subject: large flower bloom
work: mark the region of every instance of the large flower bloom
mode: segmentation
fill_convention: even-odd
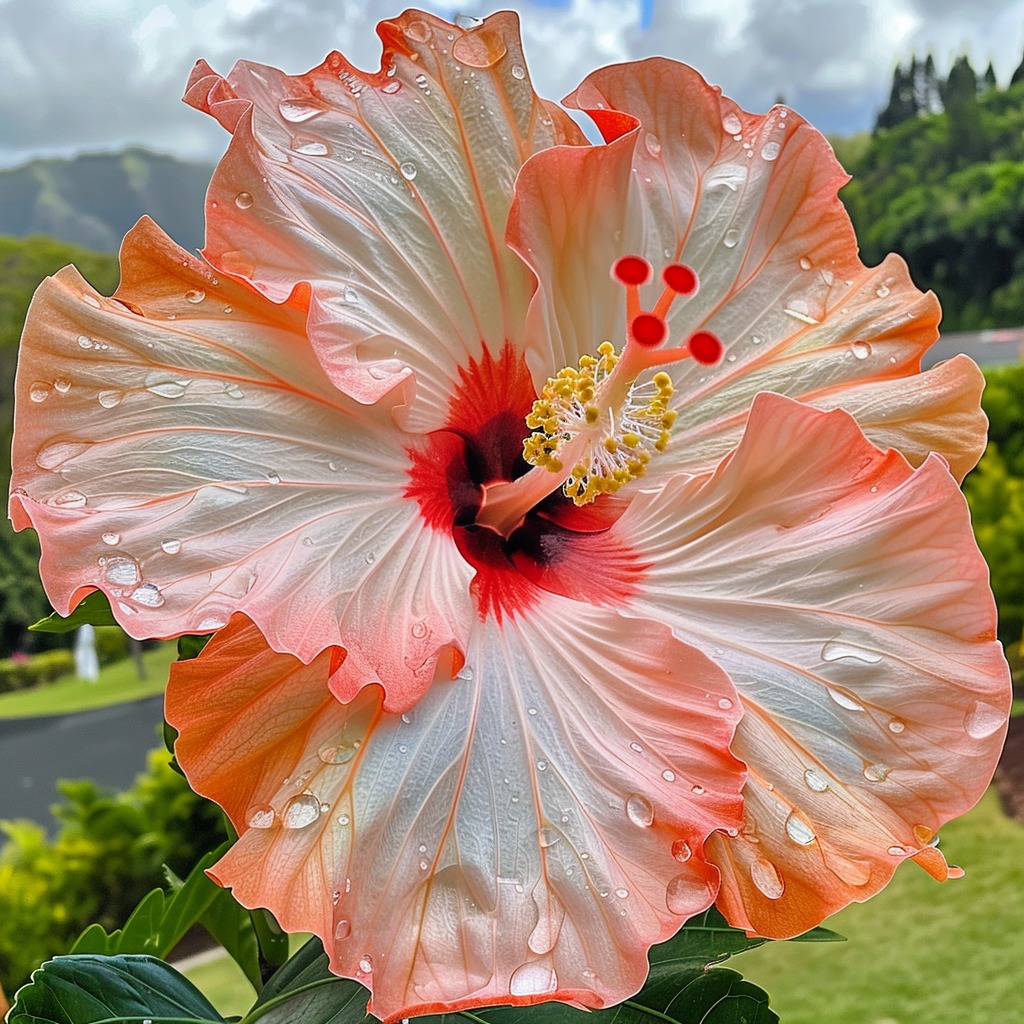
[[[107,300],[69,268],[42,286],[28,321],[19,373],[12,519],[41,533],[43,581],[58,612],[100,588],[133,636],[218,631],[200,657],[174,670],[166,712],[180,732],[177,756],[196,788],[224,805],[241,837],[213,872],[244,904],[269,906],[286,927],[320,934],[336,970],[370,986],[373,1012],[390,1019],[432,1008],[559,998],[594,1007],[621,1001],[644,982],[647,949],[716,900],[732,923],[769,936],[791,936],[880,889],[907,857],[946,878],[934,832],[977,800],[993,771],[1010,698],[987,578],[956,483],[981,454],[980,373],[962,356],[923,374],[919,356],[936,337],[937,303],[914,289],[899,258],[865,269],[835,190],[845,180],[825,141],[790,110],[749,115],[683,65],[657,59],[595,72],[567,102],[595,120],[606,144],[591,147],[565,112],[533,94],[510,13],[466,29],[413,12],[382,25],[383,69],[365,75],[336,54],[302,77],[242,62],[225,78],[197,65],[186,96],[234,135],[209,191],[205,258],[187,255],[145,220],[124,241],[120,290]]]

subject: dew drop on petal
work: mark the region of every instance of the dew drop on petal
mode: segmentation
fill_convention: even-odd
[[[709,903],[714,895],[706,882],[702,879],[685,874],[680,874],[670,880],[666,889],[666,905],[671,914],[690,915],[698,911]]]
[[[100,405],[104,408],[110,409],[115,407],[120,404],[124,397],[123,393],[118,390],[109,389],[99,392],[97,398]]]
[[[661,776],[663,780],[670,783],[675,781],[676,777],[675,773],[670,769],[666,769],[662,771]]]
[[[517,64],[512,66],[511,71],[512,77],[520,81],[524,80],[526,76],[526,72],[523,66]]]
[[[733,706],[732,700],[728,698],[722,697],[717,702],[719,709],[724,710],[730,710]]]
[[[60,508],[79,508],[85,506],[87,502],[87,498],[82,492],[75,490],[69,490],[53,497],[47,500],[47,504]]]
[[[413,20],[405,28],[405,35],[410,39],[416,42],[425,43],[430,41],[432,37],[432,33],[428,24],[422,20]]]
[[[204,291],[197,289],[193,289],[186,292],[185,297],[187,301],[193,304],[198,304],[204,301],[206,294]]]
[[[360,959],[358,965],[360,971],[365,974],[371,973],[373,969],[373,962],[371,956],[364,954]]]
[[[734,248],[738,243],[740,236],[739,230],[734,228],[729,228],[725,233],[723,237],[723,244],[728,248]]]
[[[805,271],[809,271],[812,267],[812,263],[810,259],[806,256],[802,256],[799,260],[799,265],[801,269]]]
[[[829,695],[833,702],[846,710],[860,712],[864,710],[863,706],[844,691],[834,687],[829,687],[828,690]]]
[[[975,701],[967,713],[964,720],[965,728],[969,736],[975,739],[983,739],[990,736],[1006,724],[1006,715],[996,707],[983,701]]]
[[[871,355],[872,351],[871,345],[867,342],[858,340],[851,344],[851,350],[855,358],[862,360],[866,359]]]
[[[279,102],[279,110],[283,118],[292,123],[302,123],[321,113],[324,108],[301,99],[285,99]]]
[[[912,830],[916,840],[923,846],[937,844],[936,834],[930,827],[919,824],[913,826]]]
[[[410,181],[414,180],[417,174],[417,167],[412,161],[406,161],[401,164],[399,168],[400,172],[405,179]]]
[[[640,794],[634,793],[626,800],[626,812],[631,822],[639,827],[648,827],[652,825],[654,820],[654,808],[650,801]]]
[[[800,845],[808,845],[815,841],[816,836],[812,827],[797,810],[790,813],[785,822],[785,829],[788,836],[792,841]]]
[[[67,394],[72,386],[72,382],[66,378],[56,378],[53,383],[53,386],[55,390],[62,394]]]
[[[862,773],[864,778],[869,782],[876,783],[882,782],[886,780],[891,770],[889,766],[882,763],[873,763],[865,766]]]
[[[29,396],[32,402],[39,403],[43,402],[52,393],[52,388],[50,384],[45,382],[37,381],[30,386],[29,392]]]
[[[134,590],[130,596],[132,600],[139,604],[152,608],[160,607],[166,602],[158,586],[152,583],[142,583],[142,584]]]
[[[104,532],[101,537],[103,543],[112,546],[117,545],[120,541],[120,535],[115,532]]]
[[[235,198],[235,204],[240,209],[248,209],[252,207],[254,202],[252,194],[246,191],[240,191]]]
[[[554,969],[547,965],[539,962],[528,962],[523,964],[512,973],[510,980],[510,994],[514,996],[523,996],[544,995],[554,992],[557,987],[557,979]]]
[[[803,776],[805,784],[814,792],[825,792],[829,787],[829,783],[823,774],[814,768],[809,768],[804,771]]]
[[[93,346],[93,340],[84,334],[78,336],[77,341],[79,347],[85,350],[90,350]]]
[[[909,852],[906,848],[900,845],[893,845],[888,848],[889,855],[896,857],[902,857],[908,854]]]
[[[426,638],[430,630],[426,623],[427,622],[419,621],[412,625],[411,630],[412,636],[417,639],[422,639]]]
[[[249,809],[247,816],[247,823],[250,827],[258,829],[268,829],[273,825],[275,818],[275,812],[273,808],[268,805],[257,805]]]
[[[306,827],[318,820],[321,814],[320,803],[316,797],[311,794],[305,793],[292,798],[287,802],[282,815],[282,823],[285,828],[292,829],[298,829]]]
[[[906,727],[905,723],[901,720],[897,718],[893,718],[888,723],[888,728],[890,732],[897,735],[903,733]]]
[[[647,132],[645,139],[645,146],[648,152],[652,157],[656,158],[660,156],[662,149],[660,141],[656,135]]]
[[[383,93],[391,95],[398,93],[401,89],[402,83],[396,79],[393,78],[384,84],[381,90]]]
[[[638,743],[634,741],[630,743],[630,747],[634,752],[641,753],[642,751],[642,746]]]
[[[680,863],[685,863],[690,860],[692,853],[690,845],[684,839],[677,839],[672,843],[671,851],[673,858]]]
[[[870,665],[879,664],[882,660],[882,655],[851,644],[833,640],[826,642],[822,649],[821,656],[824,661],[831,662],[842,660],[854,661]]]
[[[346,303],[353,304],[359,302],[359,294],[355,289],[350,286],[346,286],[343,291],[343,299]]]
[[[780,150],[780,145],[776,142],[768,142],[762,147],[761,156],[765,161],[773,161],[778,157]]]
[[[160,546],[165,553],[172,554],[178,553],[181,549],[181,541],[175,538],[169,538],[162,541]]]
[[[296,137],[293,141],[291,147],[294,151],[303,155],[312,156],[325,156],[329,154],[330,150],[328,145],[323,140],[309,137]]]
[[[739,134],[742,130],[742,124],[739,118],[735,112],[731,112],[726,114],[722,121],[722,125],[723,129],[727,134],[732,135]]]
[[[104,575],[107,581],[117,586],[128,586],[137,584],[141,578],[141,570],[137,561],[133,558],[125,556],[117,556],[106,559],[104,566]]]
[[[878,298],[886,298],[890,293],[889,287],[883,284],[876,289],[875,293]]]
[[[340,919],[336,925],[334,935],[337,940],[343,940],[348,938],[351,934],[351,923],[346,919]]]
[[[701,785],[695,784],[691,786],[691,792],[697,795],[703,795],[705,792],[705,788]]]
[[[785,890],[784,882],[776,866],[763,857],[759,857],[751,863],[750,870],[751,879],[759,891],[769,899],[777,899],[781,898]]]
[[[171,399],[180,398],[185,392],[190,382],[182,381],[167,381],[148,386],[147,390],[151,393],[160,397]]]

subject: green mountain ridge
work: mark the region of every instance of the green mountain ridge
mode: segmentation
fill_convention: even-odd
[[[100,252],[116,253],[126,232],[144,213],[152,216],[173,239],[193,251],[204,243],[204,197],[213,170],[212,166],[138,148],[131,148],[119,151],[82,154],[68,159],[37,159],[13,168],[0,170],[0,234],[20,238],[42,234]]]

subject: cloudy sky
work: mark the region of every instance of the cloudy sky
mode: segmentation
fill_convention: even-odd
[[[534,81],[542,94],[559,99],[595,66],[659,53],[687,61],[749,109],[764,110],[780,95],[825,131],[843,133],[869,128],[886,98],[895,62],[932,51],[943,70],[959,52],[967,52],[980,72],[991,58],[1003,84],[1020,61],[1024,42],[1024,0],[520,0],[506,5],[459,0],[456,8],[435,2],[424,5],[442,16],[480,15],[504,5],[520,10]],[[336,47],[365,69],[378,67],[380,50],[372,26],[402,9],[401,0],[0,0],[0,167],[19,163],[33,156],[117,148],[131,143],[192,157],[217,158],[226,140],[212,122],[178,102],[191,65],[201,55],[223,73],[240,57],[272,63],[292,73],[304,72]]]

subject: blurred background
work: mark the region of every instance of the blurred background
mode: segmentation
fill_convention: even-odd
[[[980,545],[990,564],[1000,616],[1000,638],[1018,671],[1024,614],[1024,47],[1024,0],[536,0],[518,3],[534,85],[543,96],[559,99],[597,66],[661,53],[690,63],[750,111],[785,101],[826,133],[853,180],[842,192],[869,265],[893,250],[905,256],[917,285],[937,291],[944,308],[943,336],[925,364],[965,351],[986,368],[990,446],[965,488]],[[0,434],[9,453],[17,343],[31,294],[41,279],[71,261],[103,293],[115,290],[119,239],[146,212],[187,249],[203,245],[203,194],[227,137],[213,121],[178,102],[191,66],[201,56],[222,73],[243,56],[301,74],[336,48],[366,70],[380,64],[374,25],[401,8],[373,0],[0,0]],[[27,630],[50,610],[37,578],[38,546],[31,532],[16,535],[0,524],[0,820],[0,985],[11,995],[40,961],[65,950],[90,920],[116,928],[143,894],[160,883],[165,862],[181,875],[223,834],[219,812],[198,800],[168,765],[158,732],[171,644],[132,645],[116,625],[97,630],[98,678],[87,682],[77,677],[72,636]],[[1016,718],[994,788],[972,813],[943,832],[943,851],[969,875],[941,889],[909,864],[878,899],[842,912],[829,925],[851,938],[845,945],[763,947],[733,965],[767,988],[785,1024],[954,1024],[1024,1018],[1024,718]],[[228,962],[217,961],[192,970],[223,1012],[242,1012],[253,994]],[[443,17],[481,16],[495,9],[472,0],[456,8],[426,5]],[[6,453],[0,464],[4,494],[11,471]]]

